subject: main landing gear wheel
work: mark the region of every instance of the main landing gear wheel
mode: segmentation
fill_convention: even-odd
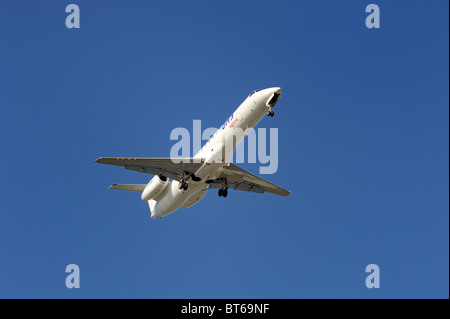
[[[200,181],[201,179],[197,177],[196,178],[194,174],[191,174],[187,172],[183,172],[181,179],[178,186],[180,190],[183,189],[183,190],[187,190],[188,188],[188,183],[191,178],[194,181]]]
[[[183,181],[182,181],[180,182],[179,183],[178,187],[181,191],[181,189],[186,190],[188,189],[188,183]]]
[[[228,192],[227,188],[223,189],[221,189],[223,188],[219,189],[218,194],[219,197],[227,197],[228,193]]]
[[[267,114],[267,116],[273,117],[274,115],[274,111],[268,111]]]

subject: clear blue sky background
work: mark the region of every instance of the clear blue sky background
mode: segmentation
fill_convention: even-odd
[[[449,297],[449,4],[447,0],[427,1],[134,1],[0,1],[0,297],[86,298],[103,297],[191,298],[407,298]],[[212,191],[196,206],[178,211],[160,220],[151,220],[149,209],[138,193],[107,190],[111,183],[147,183],[151,176],[93,163],[101,156],[167,157],[174,142],[168,138],[174,127],[192,128],[192,119],[201,119],[203,128],[221,125],[251,91],[272,86],[282,86],[283,96],[275,110],[275,117],[262,119],[258,127],[279,128],[279,168],[276,174],[261,176],[292,191],[288,198],[233,191],[225,200]],[[65,27],[65,6],[76,2],[81,8],[81,29],[71,31]],[[381,30],[370,30],[365,27],[365,6],[376,2],[381,8]],[[81,270],[81,289],[65,288],[65,265],[77,263]],[[365,265],[377,263],[381,270],[381,289],[365,288]],[[258,174],[259,164],[245,163],[241,167]]]

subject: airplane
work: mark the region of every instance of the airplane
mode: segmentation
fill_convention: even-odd
[[[259,193],[265,192],[283,196],[289,196],[290,192],[258,177],[230,163],[234,151],[237,145],[246,135],[265,115],[273,117],[274,113],[272,109],[281,97],[281,88],[277,87],[253,91],[227,120],[203,146],[194,157],[184,158],[132,158],[116,157],[112,158],[100,157],[94,162],[105,164],[121,166],[126,169],[156,175],[146,184],[113,184],[110,189],[141,192],[141,199],[148,202],[152,218],[160,218],[177,210],[181,207],[188,208],[199,202],[206,194],[209,188],[218,189],[219,197],[227,197],[229,188],[245,191]]]

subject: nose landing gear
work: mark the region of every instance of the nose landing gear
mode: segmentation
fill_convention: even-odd
[[[267,116],[272,117],[274,116],[274,113],[271,109],[271,107],[267,113],[266,112]]]

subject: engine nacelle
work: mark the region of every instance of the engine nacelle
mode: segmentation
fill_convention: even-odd
[[[149,200],[154,198],[161,194],[168,184],[169,183],[166,177],[157,175],[152,178],[147,185],[142,193],[141,198],[144,201],[149,201]]]

